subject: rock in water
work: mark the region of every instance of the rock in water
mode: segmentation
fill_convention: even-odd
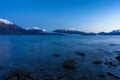
[[[119,60],[120,62],[120,56],[118,56],[117,55],[116,60]]]
[[[0,70],[1,70],[5,67],[2,66],[0,66]]]
[[[63,67],[66,69],[75,69],[77,67],[77,63],[76,60],[72,59],[68,59],[63,62]]]
[[[51,73],[50,73],[46,75],[44,80],[56,80],[56,77]]]
[[[120,79],[120,77],[113,74],[114,73],[108,72],[107,73],[108,75],[117,79]]]
[[[85,56],[85,53],[77,51],[75,53],[80,56]]]
[[[98,77],[105,78],[105,75],[103,74],[101,74],[97,76],[100,76]]]
[[[93,64],[102,64],[102,61],[100,60],[95,60],[97,61],[93,61]]]
[[[53,54],[54,57],[60,57],[60,54]]]
[[[31,76],[28,70],[24,69],[20,69],[16,68],[16,69],[11,70],[8,74],[4,75],[4,80],[27,80],[25,79],[30,80],[36,80],[32,77]]]

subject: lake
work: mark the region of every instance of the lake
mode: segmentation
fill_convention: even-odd
[[[39,80],[45,80],[44,78],[47,74],[51,74],[55,75],[61,73],[61,74],[65,74],[64,76],[68,78],[64,79],[56,79],[59,80],[119,80],[120,74],[120,64],[119,60],[116,60],[116,56],[120,56],[120,36],[104,36],[100,35],[92,36],[70,35],[51,35],[25,36],[20,35],[8,36],[2,36],[1,34],[0,39],[0,66],[4,67],[0,70],[0,80],[4,80],[4,75],[5,75],[11,71],[11,69],[18,68],[23,68],[28,69],[31,73],[35,73],[34,76],[35,77],[39,78]],[[68,59],[73,59],[76,61],[77,65],[76,69],[70,70],[65,69],[63,66],[63,62]],[[77,52],[81,52],[85,54],[86,55],[79,55],[75,53]],[[102,62],[100,63],[96,64],[92,63],[97,60]],[[11,80],[15,80],[17,79],[13,79]],[[47,80],[51,80],[53,79],[49,79]],[[27,80],[29,79],[24,79]]]

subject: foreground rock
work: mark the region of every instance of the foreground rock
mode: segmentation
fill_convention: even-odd
[[[31,78],[30,72],[28,70],[24,69],[16,69],[18,68],[11,70],[8,74],[4,75],[4,80],[35,80],[32,76]]]
[[[68,59],[63,62],[63,67],[66,69],[75,69],[77,67],[77,63],[76,60],[72,59]]]

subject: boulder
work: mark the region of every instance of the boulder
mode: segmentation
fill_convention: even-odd
[[[76,60],[72,59],[68,59],[64,61],[63,64],[63,68],[68,69],[75,69],[77,67],[77,63]]]
[[[28,70],[24,69],[21,69],[18,68],[11,70],[8,74],[4,75],[4,80],[35,80],[32,76],[31,78],[30,72]]]
[[[116,60],[120,61],[120,56],[118,56],[117,55]]]

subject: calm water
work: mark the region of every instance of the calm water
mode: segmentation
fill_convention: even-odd
[[[103,64],[98,65],[94,65],[92,62],[95,60],[103,60],[101,61],[111,60],[116,61],[115,57],[120,54],[114,51],[120,51],[120,36],[89,36],[69,35],[59,35],[53,36],[41,35],[39,36],[0,36],[0,65],[5,67],[1,70],[0,71],[1,78],[0,80],[2,80],[2,75],[3,75],[13,68],[20,67],[26,68],[32,71],[43,69],[42,75],[48,72],[68,72],[71,77],[75,80],[77,80],[80,76],[85,75],[89,75],[91,76],[91,80],[118,80],[116,79],[111,77],[106,74],[106,72],[111,72],[116,75],[119,76],[120,74],[120,66],[114,67],[109,68],[109,67]],[[68,58],[72,58],[76,60],[78,64],[78,66],[76,70],[72,71],[67,71],[63,69],[62,64],[65,59],[70,59]],[[84,52],[86,56],[85,57],[81,57],[81,56],[75,54],[75,51],[79,51]],[[108,77],[102,78],[96,77],[96,76],[101,73]],[[59,57],[55,57],[54,54],[58,54],[60,55]],[[118,62],[117,62],[118,64],[120,63]]]

